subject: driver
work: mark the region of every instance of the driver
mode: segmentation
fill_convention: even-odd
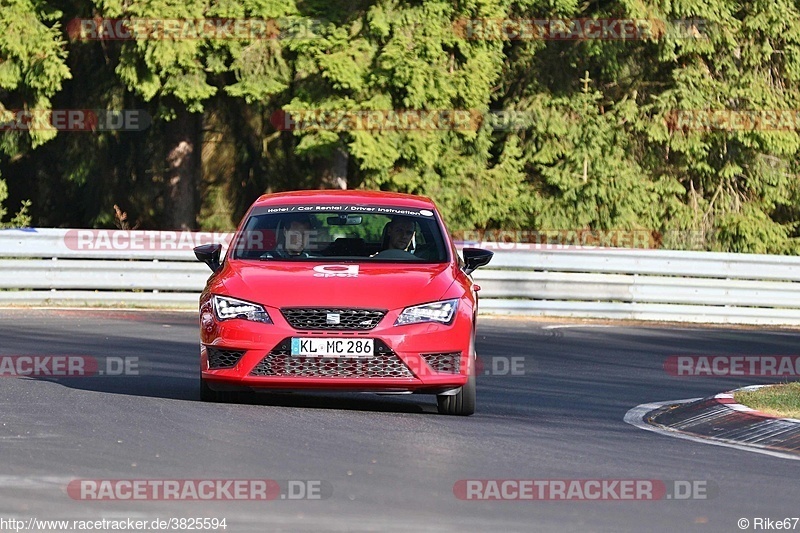
[[[398,250],[409,251],[415,235],[415,222],[412,217],[396,216],[386,225],[386,241],[384,244],[384,250],[396,249]]]
[[[284,219],[280,242],[273,251],[268,252],[268,256],[272,258],[305,258],[310,257],[306,249],[309,242],[313,226],[308,215],[302,214],[294,214]]]

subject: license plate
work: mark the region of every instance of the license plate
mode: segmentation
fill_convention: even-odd
[[[291,356],[312,357],[357,358],[369,358],[373,356],[374,352],[374,339],[323,338],[292,338],[291,345]]]

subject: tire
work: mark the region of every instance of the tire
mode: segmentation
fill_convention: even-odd
[[[219,401],[217,392],[209,387],[204,379],[200,377],[200,397],[201,401],[206,402],[215,402]]]
[[[238,393],[233,391],[217,391],[209,387],[205,380],[201,377],[200,382],[200,398],[203,402],[226,403],[235,402],[238,398]]]
[[[462,416],[468,416],[474,414],[476,405],[476,380],[474,371],[470,373],[467,383],[454,395],[437,395],[437,406],[439,414]]]

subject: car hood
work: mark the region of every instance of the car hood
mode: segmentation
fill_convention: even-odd
[[[455,280],[449,263],[414,265],[387,263],[360,264],[304,262],[272,262],[228,261],[223,272],[224,288],[229,295],[273,307],[334,306],[393,309],[440,299]]]

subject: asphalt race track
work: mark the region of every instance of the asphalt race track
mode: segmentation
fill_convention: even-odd
[[[775,520],[800,516],[800,462],[673,438],[641,430],[623,422],[626,411],[642,403],[699,397],[771,379],[669,376],[663,365],[669,355],[797,355],[800,331],[580,325],[552,328],[561,323],[484,318],[479,325],[478,349],[484,368],[478,379],[478,413],[466,418],[437,415],[434,397],[306,394],[248,398],[243,404],[203,404],[197,398],[198,336],[195,314],[122,311],[0,310],[0,356],[90,356],[101,362],[126,360],[139,365],[124,376],[2,378],[0,441],[0,519],[62,519],[77,520],[224,517],[229,531],[741,531],[736,522],[747,517],[751,532],[756,518]],[[326,490],[323,499],[227,501],[85,500],[66,490],[71,480],[119,480],[254,479],[317,481]],[[458,499],[453,490],[460,480],[647,480],[700,482],[711,498],[616,501],[481,501]]]

